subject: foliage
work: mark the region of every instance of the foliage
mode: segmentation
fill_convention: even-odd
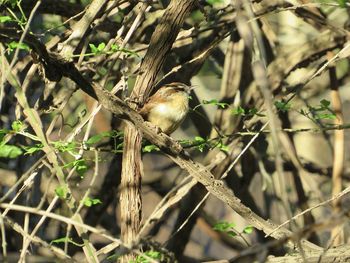
[[[245,227],[244,228],[241,233],[236,230],[235,229],[236,225],[235,223],[231,223],[224,221],[223,222],[219,222],[214,225],[213,229],[217,231],[226,233],[227,234],[232,237],[234,237],[243,233],[246,234],[251,234],[253,231],[254,227],[250,225],[249,225]]]

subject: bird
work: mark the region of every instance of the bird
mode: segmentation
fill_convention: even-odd
[[[161,129],[161,131],[169,135],[177,129],[185,118],[189,110],[189,104],[190,92],[194,87],[178,82],[174,82],[169,84],[166,84],[157,90],[155,94],[150,97],[139,111],[140,115],[147,121]]]

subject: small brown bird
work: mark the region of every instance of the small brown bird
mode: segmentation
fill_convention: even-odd
[[[174,83],[167,84],[161,87],[155,94],[150,97],[146,103],[139,112],[143,117],[147,121],[159,127],[165,134],[170,134],[176,130],[184,119],[187,114],[189,110],[189,94],[192,87],[186,85],[182,83],[176,82],[172,82]]]

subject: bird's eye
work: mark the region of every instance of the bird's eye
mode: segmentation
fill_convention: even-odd
[[[184,87],[180,86],[175,87],[175,89],[179,91],[184,91],[185,90]]]

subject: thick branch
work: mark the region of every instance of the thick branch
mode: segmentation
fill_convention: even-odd
[[[196,3],[196,0],[183,0],[181,1],[171,1],[164,15],[153,34],[146,54],[140,69],[140,74],[137,79],[135,85],[132,95],[132,97],[139,97],[139,99],[142,103],[148,97],[151,92],[153,86],[163,64],[167,53],[168,53],[172,46],[183,23],[185,18]]]

